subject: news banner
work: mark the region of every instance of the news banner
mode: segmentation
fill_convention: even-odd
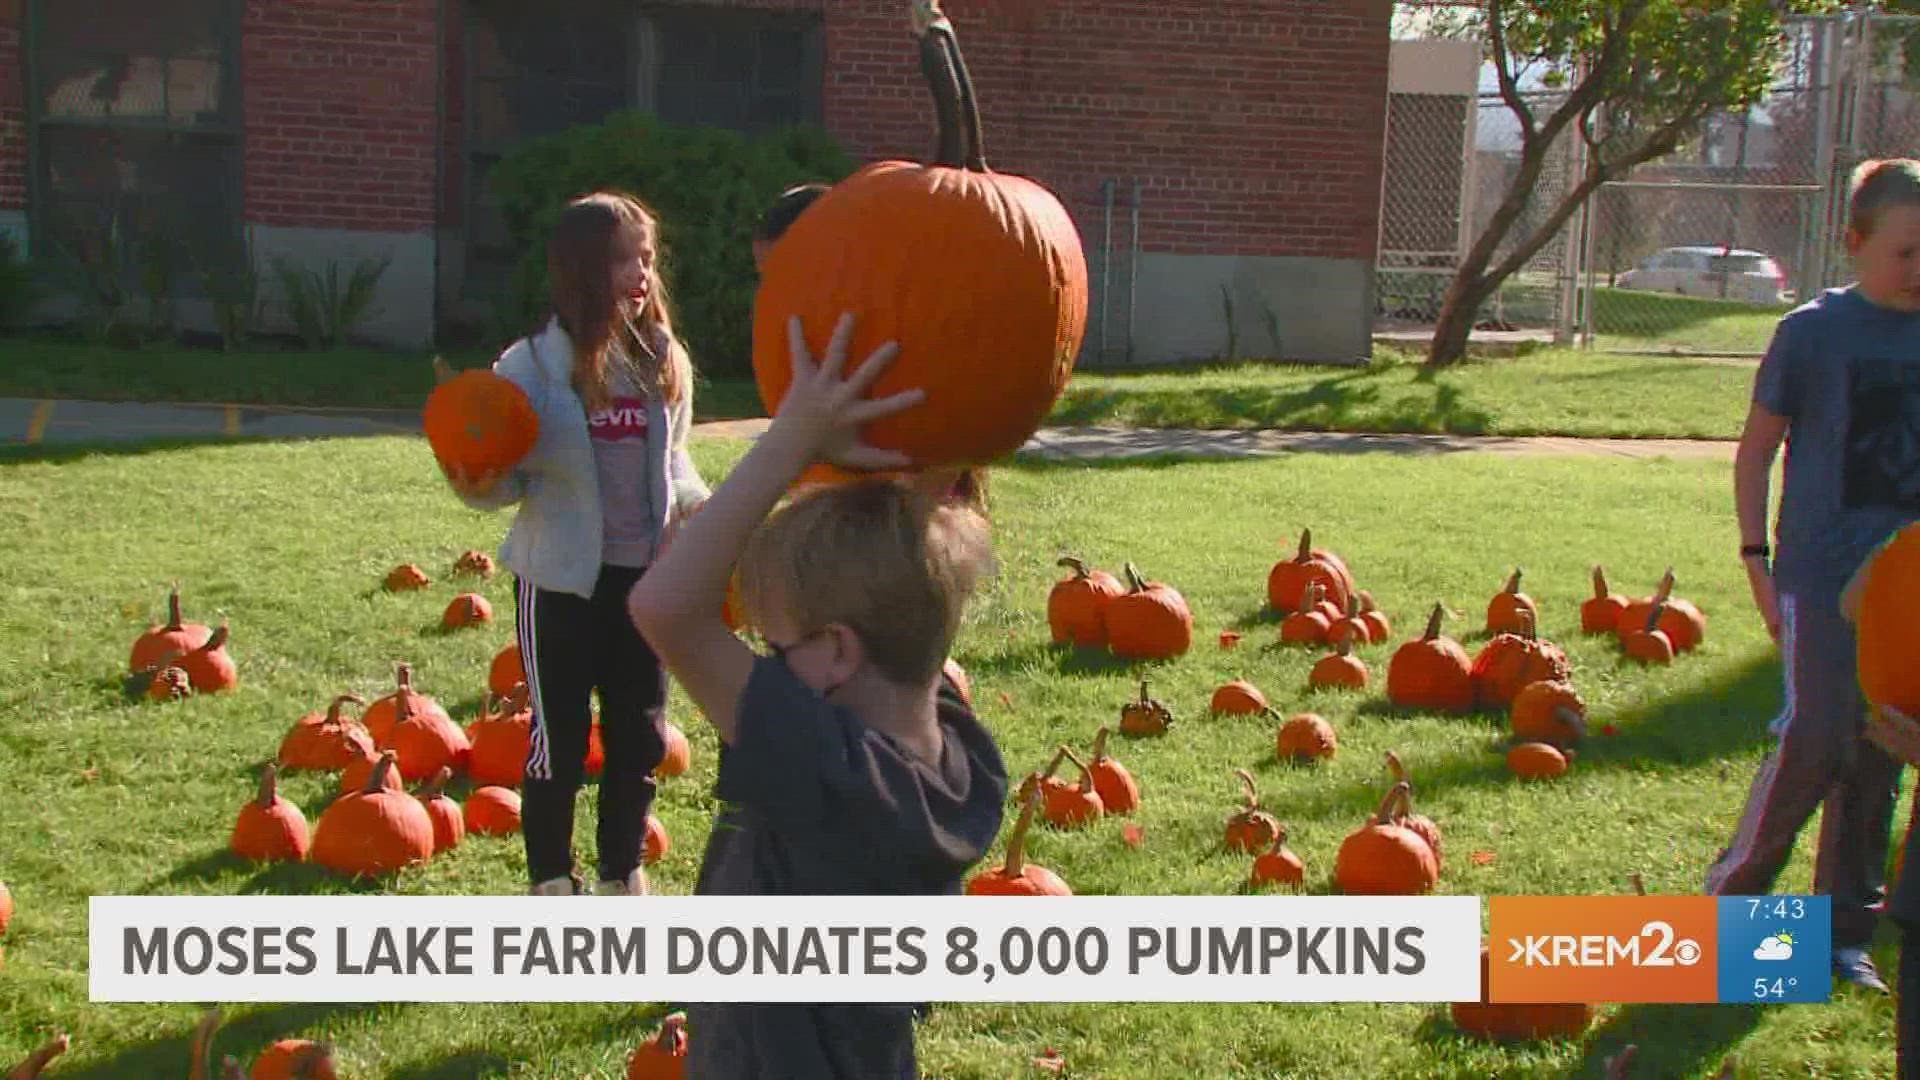
[[[1135,897],[580,897],[564,902],[532,897],[93,897],[90,912],[90,997],[97,1002],[610,1002],[615,1001],[892,1002],[1447,1002],[1481,1000],[1482,904],[1489,928],[1486,999],[1494,1002],[1817,1003],[1829,998],[1830,898],[1823,896],[1348,897],[1283,895]]]

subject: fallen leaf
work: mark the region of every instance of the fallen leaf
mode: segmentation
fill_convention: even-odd
[[[1014,701],[1008,692],[1002,690],[997,692],[997,698],[1003,706],[1009,709],[1014,708]]]
[[[1221,631],[1219,638],[1219,647],[1223,649],[1229,649],[1234,647],[1242,638],[1241,634],[1232,630]]]
[[[1033,1066],[1039,1070],[1056,1074],[1065,1074],[1067,1063],[1065,1057],[1053,1048],[1048,1047],[1039,1055],[1032,1059]]]
[[[1142,847],[1144,843],[1144,829],[1136,823],[1128,822],[1123,826],[1122,837],[1125,843],[1136,849]]]
[[[1600,733],[1605,736],[1614,736],[1617,732],[1617,727],[1613,724],[1609,723],[1603,725],[1600,729]]]
[[[98,780],[100,776],[100,769],[96,766],[91,766],[81,770],[79,775],[82,780],[86,782],[93,782]]]
[[[1470,855],[1470,861],[1477,866],[1488,866],[1496,861],[1496,852],[1489,850],[1475,850]]]

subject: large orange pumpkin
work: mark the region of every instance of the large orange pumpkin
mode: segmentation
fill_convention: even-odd
[[[1627,598],[1610,590],[1602,566],[1596,565],[1592,568],[1593,595],[1583,603],[1580,610],[1582,631],[1587,634],[1614,633],[1628,604]]]
[[[1907,526],[1879,550],[1866,565],[1859,589],[1856,654],[1862,688],[1867,700],[1912,716],[1920,716],[1920,647],[1914,633],[1916,613],[1920,613],[1920,524]]]
[[[470,779],[475,786],[494,785],[515,788],[521,784],[530,746],[532,719],[526,684],[521,683],[505,698],[490,693],[483,703],[481,716],[466,728],[469,741],[468,772]]]
[[[394,728],[402,717],[402,703],[406,705],[406,712],[417,714],[436,714],[450,723],[451,719],[442,706],[431,697],[421,694],[413,689],[411,664],[399,663],[396,669],[396,692],[375,700],[364,712],[361,721],[373,738],[377,747],[384,748],[391,740]]]
[[[1193,618],[1183,595],[1167,584],[1145,581],[1131,561],[1124,566],[1130,588],[1128,592],[1110,600],[1104,612],[1109,646],[1114,655],[1129,660],[1172,658],[1186,653],[1191,646]]]
[[[343,707],[349,703],[364,705],[366,700],[355,693],[336,696],[324,713],[316,712],[302,716],[283,738],[277,754],[277,762],[283,769],[331,771],[344,768],[352,762],[372,755],[375,749],[371,736],[357,720],[343,716]]]
[[[1058,560],[1058,565],[1070,568],[1073,575],[1056,582],[1050,591],[1047,604],[1047,616],[1052,639],[1055,644],[1071,643],[1082,647],[1099,647],[1106,643],[1105,613],[1107,604],[1115,597],[1126,593],[1126,587],[1114,576],[1104,571],[1088,568],[1082,560],[1072,556],[1065,556]]]
[[[818,197],[767,255],[755,304],[754,369],[762,401],[776,413],[792,379],[787,322],[798,315],[816,348],[845,311],[859,317],[847,360],[851,371],[884,342],[899,342],[899,358],[869,391],[875,398],[918,387],[926,392],[925,404],[866,425],[862,436],[870,445],[905,452],[920,467],[980,464],[1017,450],[1036,431],[1065,388],[1084,336],[1088,299],[1087,267],[1081,239],[1068,211],[1053,194],[1032,180],[988,170],[974,93],[951,26],[935,0],[914,4],[914,31],[939,122],[939,149],[932,164],[888,160],[866,166]]]
[[[242,858],[258,862],[304,861],[310,847],[310,834],[305,818],[298,806],[277,794],[277,768],[270,762],[263,767],[257,798],[247,803],[240,811],[230,838],[230,849]]]
[[[521,827],[521,800],[517,791],[499,786],[489,785],[478,788],[471,792],[464,806],[465,825],[469,832],[480,835],[503,835],[519,831]]]
[[[179,589],[177,585],[170,590],[168,601],[168,619],[166,623],[152,626],[137,639],[130,654],[128,671],[136,673],[167,664],[176,655],[184,655],[201,647],[213,634],[212,628],[202,623],[186,622],[182,620]]]
[[[1503,589],[1490,600],[1487,610],[1486,627],[1490,634],[1520,632],[1524,627],[1534,625],[1538,618],[1538,610],[1536,602],[1521,590],[1522,569],[1515,567]]]
[[[504,474],[524,459],[539,439],[539,419],[525,393],[514,383],[488,369],[475,369],[456,374],[438,357],[434,363],[438,384],[427,400],[423,414],[423,426],[432,451],[444,471],[460,469],[476,479]]]
[[[1459,642],[1440,634],[1440,625],[1445,613],[1444,606],[1435,604],[1421,638],[1401,644],[1390,660],[1387,675],[1387,698],[1397,706],[1463,714],[1473,709],[1475,697],[1471,660]]]
[[[1654,595],[1631,601],[1622,611],[1616,631],[1624,644],[1629,635],[1647,631],[1647,621],[1656,608],[1660,608],[1656,626],[1670,641],[1675,653],[1687,652],[1697,647],[1704,638],[1706,617],[1694,604],[1672,594],[1676,584],[1675,570],[1671,566],[1665,571]]]
[[[1520,1041],[1578,1038],[1590,1027],[1598,1011],[1593,1005],[1578,1003],[1509,1003],[1495,1004],[1490,1002],[1490,959],[1488,947],[1483,946],[1480,957],[1482,991],[1477,1002],[1457,1002],[1450,1005],[1450,1015],[1455,1025],[1466,1035],[1494,1041]]]
[[[1337,852],[1334,876],[1336,887],[1348,895],[1419,895],[1431,891],[1439,876],[1437,859],[1427,842],[1404,824],[1406,804],[1411,786],[1403,782],[1395,785],[1382,800],[1376,813],[1344,840]]]
[[[1313,548],[1311,529],[1303,529],[1297,550],[1293,558],[1276,563],[1269,572],[1267,587],[1269,604],[1276,612],[1291,613],[1313,605],[1307,595],[1309,586],[1316,583],[1321,586],[1323,598],[1343,612],[1355,587],[1355,582],[1344,561],[1332,551]]]
[[[353,876],[381,876],[411,865],[426,862],[434,852],[434,827],[426,809],[413,795],[387,787],[386,780],[396,766],[390,750],[381,756],[363,789],[342,796],[326,808],[315,827],[310,855],[313,862],[337,873]]]
[[[1567,682],[1572,672],[1568,659],[1558,646],[1534,635],[1531,617],[1523,611],[1521,617],[1524,629],[1518,633],[1501,633],[1489,640],[1474,660],[1471,674],[1478,701],[1482,708],[1507,709],[1525,686],[1538,681]]]
[[[685,1014],[675,1013],[666,1017],[655,1035],[635,1049],[629,1057],[626,1066],[626,1080],[679,1080],[684,1076],[685,1062],[689,1046]]]

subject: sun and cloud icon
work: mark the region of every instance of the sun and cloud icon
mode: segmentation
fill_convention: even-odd
[[[1754,959],[1765,961],[1782,961],[1792,958],[1794,938],[1790,933],[1783,932],[1764,939],[1755,949],[1753,955]]]

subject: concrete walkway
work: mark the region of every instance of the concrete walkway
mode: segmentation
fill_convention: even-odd
[[[1052,460],[1086,460],[1168,456],[1198,458],[1228,458],[1302,452],[1433,454],[1472,452],[1537,455],[1550,454],[1631,459],[1675,458],[1732,460],[1733,441],[1591,439],[1575,438],[1323,433],[1264,430],[1183,430],[1080,427],[1043,429],[1023,448],[1025,453]],[[419,410],[351,410],[261,406],[83,402],[0,398],[0,444],[23,444],[122,441],[219,436],[289,438],[419,433]],[[766,429],[767,420],[755,419],[698,424],[696,434],[728,438],[753,438]]]

